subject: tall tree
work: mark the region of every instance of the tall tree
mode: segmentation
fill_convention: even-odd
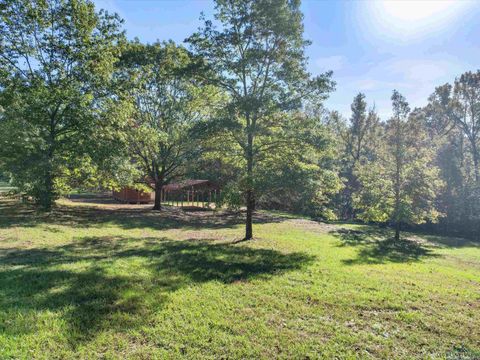
[[[201,150],[199,134],[193,132],[195,124],[204,119],[215,106],[216,93],[211,86],[198,86],[193,76],[195,61],[186,49],[171,42],[144,45],[136,41],[129,45],[128,50],[123,54],[119,74],[125,81],[127,95],[133,102],[132,114],[126,129],[128,153],[143,175],[154,183],[155,193],[154,210],[161,210],[161,193],[162,187],[185,172],[185,164],[198,156]]]
[[[429,129],[437,151],[437,163],[441,170],[440,174],[446,185],[439,198],[441,209],[445,213],[446,217],[443,222],[447,225],[446,230],[466,235],[475,234],[479,230],[480,198],[479,165],[480,133],[480,71],[476,73],[467,72],[456,79],[454,85],[445,84],[436,88],[434,93],[429,97],[429,102],[425,109],[425,126]]]
[[[438,179],[438,168],[433,165],[433,150],[429,145],[428,137],[417,117],[410,114],[410,108],[404,97],[395,90],[392,95],[393,117],[386,123],[385,132],[381,145],[377,149],[376,160],[367,162],[358,168],[357,172],[361,185],[361,190],[354,197],[355,205],[360,211],[359,217],[366,221],[392,222],[395,227],[395,239],[397,242],[400,238],[401,225],[411,223],[418,224],[428,220],[435,221],[439,215],[435,208],[434,202],[437,191],[442,184]]]
[[[429,108],[432,121],[437,130],[443,131],[446,135],[454,126],[462,133],[465,138],[467,145],[473,164],[472,169],[475,182],[480,187],[480,69],[476,73],[472,72],[467,72],[463,74],[455,80],[454,85],[446,84],[437,88],[434,94],[429,98]]]
[[[468,72],[465,73],[455,80],[453,95],[453,103],[451,108],[454,121],[465,136],[468,141],[469,146],[473,163],[473,170],[476,186],[480,188],[480,69],[476,73]]]
[[[4,166],[13,177],[16,185],[35,197],[45,210],[49,210],[61,187],[62,181],[66,181],[65,170],[78,164],[79,159],[85,157],[87,150],[94,145],[92,141],[102,108],[101,103],[106,94],[106,90],[123,37],[120,27],[121,22],[116,15],[112,16],[104,12],[96,13],[92,2],[87,0],[1,0],[0,6],[0,105],[4,109],[0,126],[1,147],[0,154],[4,161]]]
[[[355,171],[356,167],[360,165],[361,161],[368,159],[372,160],[377,139],[379,135],[379,118],[373,107],[368,111],[364,93],[359,93],[354,98],[351,107],[352,113],[349,124],[345,124],[341,123],[337,124],[338,130],[344,149],[344,156],[342,160],[342,169],[341,174],[345,179],[345,186],[342,194],[343,217],[348,218],[354,217],[354,212],[352,200],[353,194],[359,190],[359,184]],[[342,118],[333,114],[333,118],[338,122],[342,122]]]
[[[312,96],[322,100],[333,87],[329,73],[313,78],[307,73],[304,49],[308,42],[303,39],[303,17],[298,0],[217,0],[215,18],[221,26],[217,27],[209,19],[199,32],[191,36],[188,41],[205,62],[209,69],[216,76],[208,78],[211,82],[225,91],[229,96],[225,115],[220,125],[224,130],[228,131],[241,149],[245,165],[243,184],[247,209],[245,239],[251,239],[253,235],[252,224],[252,216],[255,205],[255,168],[258,158],[284,141],[273,138],[269,141],[256,142],[259,135],[267,135],[277,123],[279,113],[290,111],[301,106],[302,101]]]

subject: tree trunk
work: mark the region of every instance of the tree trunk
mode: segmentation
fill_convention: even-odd
[[[401,183],[402,165],[403,161],[402,152],[401,145],[402,147],[403,134],[401,130],[401,125],[399,119],[397,119],[396,138],[395,165],[396,169],[394,185],[395,199],[394,217],[395,221],[395,241],[399,242],[400,236],[400,223],[401,219],[400,214],[401,190]]]
[[[480,186],[480,178],[479,161],[479,157],[476,142],[474,141],[471,142],[472,150],[472,155],[474,166],[474,170],[475,182],[477,186]]]
[[[155,194],[154,205],[153,210],[157,210],[160,211],[161,209],[162,192],[163,184],[163,179],[155,182]]]
[[[246,223],[246,227],[245,240],[248,240],[253,238],[253,234],[252,223],[254,198],[253,192],[251,189],[247,191],[247,204]]]
[[[246,203],[247,208],[246,219],[246,225],[245,240],[253,239],[252,218],[255,205],[255,201],[253,189],[253,136],[250,131],[248,134],[247,153],[246,151],[247,159],[247,180]]]
[[[44,183],[44,187],[43,191],[39,194],[39,203],[43,210],[48,212],[51,211],[53,203],[54,198],[53,189],[53,177],[51,169],[47,169],[45,173]]]
[[[54,129],[52,128],[50,136],[50,142],[47,154],[44,177],[43,182],[43,190],[41,187],[38,196],[39,203],[43,210],[48,212],[51,211],[54,199],[54,172],[53,168],[54,148],[55,140],[54,135]]]
[[[400,239],[401,224],[398,220],[395,225],[395,240],[397,243]]]

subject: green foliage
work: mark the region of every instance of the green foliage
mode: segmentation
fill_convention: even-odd
[[[386,123],[381,145],[377,148],[376,161],[368,161],[357,167],[357,175],[362,186],[359,192],[354,195],[354,203],[356,207],[360,211],[359,218],[365,221],[372,221],[383,222],[390,221],[396,224],[398,231],[401,224],[418,224],[428,221],[436,222],[439,214],[435,207],[436,192],[440,189],[443,184],[439,178],[439,169],[433,164],[434,150],[430,145],[427,135],[418,118],[411,114],[407,102],[398,92],[394,91],[392,98],[394,116]]]
[[[221,197],[218,198],[215,205],[220,210],[223,206],[232,211],[239,211],[243,203],[243,195],[241,190],[237,183],[230,183],[222,189]]]
[[[156,195],[155,209],[160,207],[160,191],[161,187],[184,174],[186,164],[197,157],[202,148],[200,134],[195,132],[197,124],[210,115],[219,96],[212,86],[204,85],[195,80],[194,74],[196,65],[195,60],[188,51],[172,42],[146,45],[133,41],[122,55],[122,59],[116,76],[123,85],[123,95],[131,104],[131,112],[124,128],[126,148],[126,155],[135,166],[140,174],[134,181],[138,182],[151,181],[155,183]]]
[[[118,17],[95,12],[92,2],[84,0],[38,1],[16,0],[3,0],[0,4],[0,41],[1,45],[0,70],[0,105],[3,109],[0,125],[0,156],[3,168],[12,176],[15,185],[38,200],[45,209],[50,209],[53,201],[68,186],[71,174],[81,167],[88,167],[93,156],[89,150],[95,147],[102,111],[102,102],[105,98],[111,73],[120,49],[119,45],[123,38]]]
[[[138,40],[127,43],[118,16],[96,11],[90,0],[0,0],[0,181],[8,180],[21,192],[30,195],[48,211],[57,197],[74,189],[116,189],[126,186],[147,190],[154,182],[156,191],[155,208],[159,209],[161,186],[177,179],[194,178],[210,179],[224,189],[225,203],[232,208],[247,207],[246,238],[252,237],[252,217],[254,208],[286,210],[331,220],[339,218],[395,223],[399,232],[400,224],[427,224],[424,228],[445,230],[476,237],[480,232],[480,110],[480,71],[463,73],[452,83],[438,87],[425,107],[411,112],[404,98],[396,91],[393,96],[394,116],[383,124],[373,108],[369,108],[363,93],[356,95],[351,106],[352,114],[348,122],[335,111],[327,111],[321,104],[334,88],[331,71],[314,77],[307,72],[306,41],[303,36],[303,17],[298,0],[217,0],[213,22],[207,19],[200,30],[188,38],[189,50],[170,41],[144,45]]]
[[[287,113],[300,107],[302,102],[311,98],[324,99],[333,86],[330,72],[311,79],[306,69],[306,61],[304,49],[308,42],[303,39],[303,25],[299,2],[283,0],[263,1],[232,1],[218,0],[216,4],[215,18],[218,23],[218,27],[209,19],[201,30],[188,39],[196,53],[205,63],[204,77],[206,81],[220,88],[229,96],[224,113],[212,126],[224,133],[239,145],[244,163],[241,182],[247,207],[246,238],[252,238],[251,216],[255,204],[256,182],[255,167],[270,151],[293,140],[292,136],[278,137],[278,135],[292,135],[288,130],[288,123],[281,120],[290,119]],[[283,132],[285,124],[288,131]]]
[[[340,164],[340,175],[344,180],[345,186],[336,199],[337,206],[342,214],[342,218],[350,219],[355,217],[355,210],[353,204],[353,197],[358,191],[360,187],[359,181],[354,169],[366,161],[375,161],[375,151],[380,134],[380,120],[373,107],[367,111],[367,105],[364,93],[359,93],[355,97],[351,106],[352,114],[349,122],[345,121],[338,113],[334,112],[330,114],[332,124],[335,128],[341,150],[338,157],[338,161]]]
[[[298,112],[287,120],[291,133],[286,136],[290,139],[284,144],[280,144],[264,155],[258,163],[255,173],[257,179],[255,185],[258,192],[258,204],[263,208],[286,210],[318,217],[326,218],[330,220],[336,217],[331,201],[334,195],[341,189],[342,185],[334,162],[336,142],[331,131],[323,122],[322,118],[310,113],[302,113]]]
[[[428,105],[424,109],[425,118],[424,122],[432,140],[432,146],[436,152],[436,162],[440,170],[440,176],[446,185],[438,195],[437,206],[444,215],[440,222],[440,231],[476,237],[480,234],[480,186],[477,178],[478,168],[480,133],[479,127],[480,121],[478,110],[480,106],[480,71],[475,73],[468,72],[457,78],[453,85],[445,84],[436,88],[434,93],[430,96]]]

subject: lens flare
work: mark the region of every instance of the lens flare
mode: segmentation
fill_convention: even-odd
[[[368,28],[381,36],[388,38],[395,38],[407,40],[414,38],[420,38],[430,34],[439,32],[449,27],[453,22],[466,13],[466,11],[473,6],[480,6],[476,1],[462,0],[453,1],[449,0],[388,0],[382,1],[359,2],[363,13],[363,22]]]

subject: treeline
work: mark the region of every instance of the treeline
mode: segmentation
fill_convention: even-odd
[[[211,179],[223,187],[223,205],[235,208],[246,207],[246,240],[252,237],[252,213],[257,208],[289,210],[328,220],[343,219],[382,223],[394,226],[399,239],[401,229],[410,226],[474,237],[480,233],[479,156],[480,72],[462,74],[454,84],[438,87],[424,108],[411,110],[403,96],[394,90],[392,98],[393,117],[381,120],[361,93],[352,102],[352,116],[347,120],[336,112],[326,110],[322,104],[335,87],[331,71],[314,77],[307,72],[304,49],[310,43],[303,38],[303,17],[297,0],[216,0],[214,19],[204,20],[204,25],[181,45],[170,41],[149,44],[127,40],[119,17],[96,9],[89,0],[0,0],[0,172],[7,175],[19,190],[29,195],[45,210],[49,211],[58,197],[74,188],[112,189],[127,185],[143,189],[153,182],[157,195],[165,184],[185,178]],[[161,210],[160,196],[156,196],[154,209]]]
[[[351,118],[347,122],[334,112],[330,116],[342,150],[339,158],[339,167],[345,186],[338,194],[333,203],[340,218],[394,224],[398,233],[402,225],[410,229],[418,229],[452,235],[465,236],[478,239],[480,235],[480,209],[479,152],[478,148],[480,133],[480,71],[461,74],[453,83],[437,87],[423,108],[410,109],[406,100],[395,90],[392,96],[393,117],[382,122],[371,108],[368,112],[364,94],[358,94],[353,101]]]

